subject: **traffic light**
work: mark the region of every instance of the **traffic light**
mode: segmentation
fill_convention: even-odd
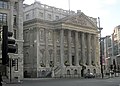
[[[9,58],[8,53],[15,53],[17,48],[16,47],[15,43],[15,39],[11,39],[11,38],[13,34],[12,32],[8,32],[8,26],[3,26],[3,31],[2,35],[3,39],[2,40],[2,64],[5,65],[9,62]]]

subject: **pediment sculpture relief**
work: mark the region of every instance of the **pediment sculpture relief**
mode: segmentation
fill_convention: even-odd
[[[66,23],[70,23],[79,25],[83,25],[86,26],[87,25],[87,21],[82,17],[80,16],[76,16],[78,17],[73,17],[67,20]]]
[[[93,21],[92,21],[88,18],[86,17],[88,16],[82,15],[76,15],[78,16],[74,16],[72,17],[67,19],[65,22],[66,23],[77,25],[79,25],[83,26],[96,28],[96,26]]]

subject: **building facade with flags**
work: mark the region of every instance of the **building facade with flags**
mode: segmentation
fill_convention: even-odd
[[[25,4],[24,7],[24,27],[23,31],[24,45],[24,77],[75,77],[83,77],[85,73],[93,73],[96,75],[100,74],[100,69],[99,44],[98,29],[97,24],[97,20],[98,19],[89,17],[83,13],[84,12],[79,11],[76,13],[73,11],[69,11],[61,9],[46,5],[36,1],[33,4],[29,5]]]
[[[3,28],[1,27],[6,26],[8,26],[8,31],[12,32],[13,33],[13,37],[11,37],[15,39],[15,41],[17,48],[16,53],[9,53],[9,62],[11,58],[11,61],[13,62],[14,59],[14,66],[13,65],[10,69],[10,65],[12,65],[13,63],[10,64],[10,62],[8,63],[9,65],[5,65],[7,66],[0,64],[0,72],[3,72],[1,73],[9,78],[14,79],[16,78],[23,79],[23,8],[22,10],[23,4],[23,0],[0,0],[0,50],[1,48],[2,46],[2,39],[3,41],[2,34]],[[2,51],[1,49],[0,51],[0,58],[2,58]],[[0,60],[1,62],[2,64],[2,60]],[[10,72],[11,70],[11,74]]]

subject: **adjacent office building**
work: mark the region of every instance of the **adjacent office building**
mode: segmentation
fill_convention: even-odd
[[[7,25],[9,30],[9,31],[13,32],[13,38],[15,38],[17,47],[17,50],[15,54],[9,54],[9,58],[13,59],[15,62],[15,67],[14,65],[11,69],[11,78],[14,79],[12,78],[17,78],[22,79],[23,77],[23,8],[22,10],[23,4],[23,0],[0,0],[0,50],[2,45],[2,28],[3,30],[2,26],[5,25]],[[4,67],[1,63],[0,66],[0,71],[4,74],[2,75],[7,75],[10,79],[10,67]],[[2,58],[2,51],[1,49],[0,51],[0,58]]]
[[[120,71],[120,25],[119,25],[114,28],[113,37],[113,45],[114,43],[113,50],[114,48],[113,54],[115,56],[111,59],[113,59],[112,62],[112,64],[114,60],[115,61],[114,64],[116,65],[116,69]]]

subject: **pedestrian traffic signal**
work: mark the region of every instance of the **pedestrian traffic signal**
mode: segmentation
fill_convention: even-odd
[[[9,62],[9,58],[8,53],[15,53],[17,48],[16,49],[15,39],[11,39],[11,38],[13,34],[12,32],[8,32],[8,26],[3,26],[3,30],[2,37],[3,37],[2,42],[2,64],[5,65]]]

